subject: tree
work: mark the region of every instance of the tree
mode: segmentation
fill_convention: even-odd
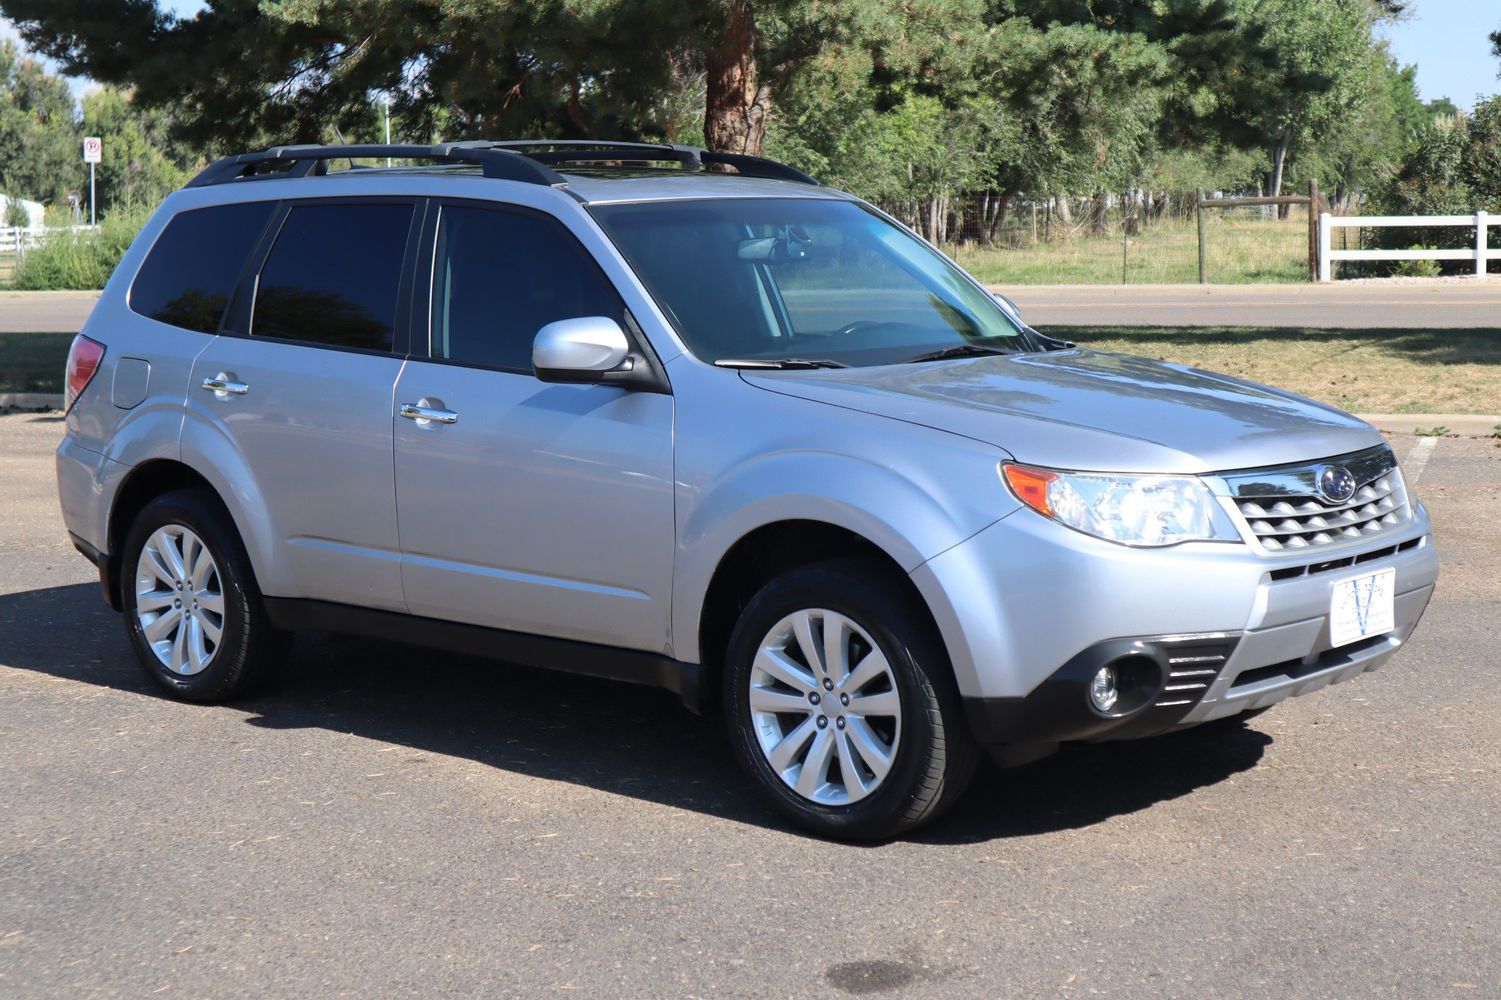
[[[66,81],[47,73],[37,61],[22,56],[13,42],[0,39],[0,191],[14,198],[24,198],[54,204],[64,200],[69,186],[78,184],[82,170],[80,136],[73,119],[73,99]]]
[[[1479,103],[1468,118],[1463,156],[1463,169],[1466,181],[1476,197],[1474,208],[1501,213],[1501,95]]]
[[[903,67],[954,36],[954,25],[975,24],[982,0],[937,0],[909,5],[880,0],[594,0],[541,4],[525,0],[472,0],[463,4],[413,0],[220,0],[187,20],[164,13],[150,0],[0,0],[28,44],[59,61],[66,71],[131,88],[146,106],[166,106],[185,93],[178,133],[201,144],[254,145],[264,141],[318,141],[328,133],[367,128],[372,121],[371,93],[390,92],[407,129],[428,134],[441,122],[450,138],[511,134],[602,138],[674,135],[680,123],[663,119],[663,96],[702,83],[705,140],[714,148],[759,152],[773,101],[800,69],[818,60],[867,67],[878,57]]]
[[[1461,109],[1448,97],[1441,97],[1423,104],[1425,111],[1432,117],[1452,117],[1461,113]]]
[[[144,112],[134,106],[125,92],[112,86],[87,92],[82,101],[84,133],[102,138],[102,161],[96,168],[96,187],[99,211],[102,215],[115,207],[153,205],[186,181],[185,164],[174,163],[160,139],[164,124],[160,113]]]

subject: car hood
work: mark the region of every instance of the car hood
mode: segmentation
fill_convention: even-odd
[[[1283,391],[1192,368],[1124,355],[1072,349],[1066,350],[862,368],[741,372],[748,383],[768,390],[939,429],[996,445],[1020,462],[1079,470],[1199,474],[1297,462],[1347,453],[1380,444],[1383,439],[1370,425],[1337,409]]]

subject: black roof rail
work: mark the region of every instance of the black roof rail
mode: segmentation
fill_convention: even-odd
[[[542,163],[551,164],[607,160],[626,161],[676,161],[691,169],[701,169],[707,166],[722,165],[733,166],[743,176],[786,180],[818,186],[819,182],[813,177],[784,164],[763,157],[707,150],[699,147],[662,143],[627,142],[602,140],[510,140],[491,143],[492,148],[521,150],[535,149],[523,154]]]
[[[327,173],[327,162],[334,159],[379,158],[418,159],[479,165],[486,177],[552,186],[565,186],[568,180],[549,165],[584,162],[677,162],[690,171],[717,165],[731,166],[742,176],[787,180],[817,186],[820,182],[801,171],[769,159],[742,154],[716,152],[694,147],[662,143],[538,139],[526,140],[452,142],[429,146],[368,144],[333,146],[291,145],[223,158],[207,166],[185,186],[198,187],[257,177],[302,177]],[[267,170],[262,168],[284,165],[283,169]]]
[[[247,153],[223,158],[209,165],[188,183],[186,187],[201,187],[257,176],[299,177],[325,173],[329,159],[380,158],[418,159],[479,165],[487,177],[553,186],[566,184],[566,179],[542,163],[510,150],[496,148],[490,143],[442,143],[429,146],[409,145],[359,144],[335,146],[300,145],[280,146],[257,153]],[[278,164],[289,164],[285,170],[266,172],[259,168]]]

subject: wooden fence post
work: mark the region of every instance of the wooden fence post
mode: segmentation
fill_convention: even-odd
[[[1319,234],[1320,194],[1317,181],[1310,178],[1309,185],[1308,231],[1309,247],[1309,280],[1316,283],[1319,278],[1319,253],[1320,245]]]
[[[1204,209],[1205,194],[1203,189],[1199,188],[1196,192],[1196,206],[1198,245],[1198,278],[1201,285],[1207,283],[1206,272],[1206,231]]]

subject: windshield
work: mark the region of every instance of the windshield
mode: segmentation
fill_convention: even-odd
[[[836,200],[793,199],[731,199],[593,206],[590,210],[632,266],[695,355],[708,362],[815,360],[854,366],[890,364],[951,348],[1006,351],[1030,350],[1020,330],[994,300],[951,263],[910,234],[856,203]]]

